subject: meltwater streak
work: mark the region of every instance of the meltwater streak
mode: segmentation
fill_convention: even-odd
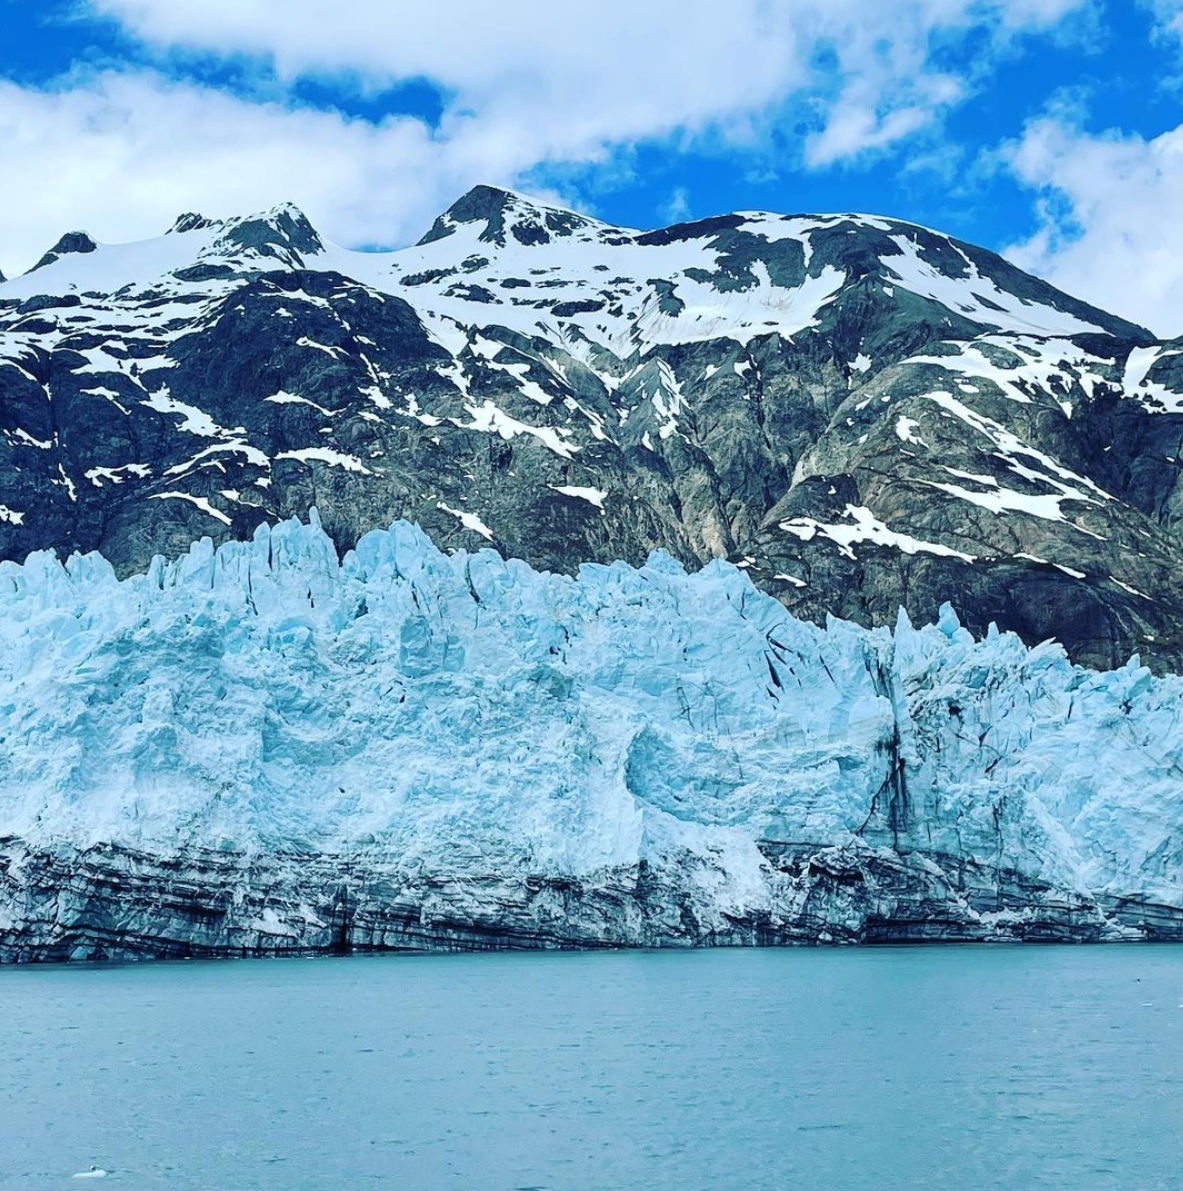
[[[1177,1191],[1183,1119],[1183,949],[1151,945],[1113,948],[969,947],[467,956],[0,970],[0,1188],[50,1190],[94,1164],[110,1172],[104,1186],[171,1191],[348,1191],[369,1186],[428,1191],[696,1189],[902,1191],[933,1185],[963,1191]]]

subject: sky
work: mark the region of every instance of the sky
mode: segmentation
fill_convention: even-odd
[[[168,0],[0,0],[0,270],[10,277],[28,268],[66,230],[83,229],[107,243],[161,234],[185,210],[226,217],[294,201],[328,239],[353,247],[397,247],[417,240],[439,212],[478,182],[507,186],[626,225],[647,228],[739,209],[803,212],[856,211],[905,217],[1001,252],[1068,291],[1168,336],[1183,334],[1183,0],[596,0]]]

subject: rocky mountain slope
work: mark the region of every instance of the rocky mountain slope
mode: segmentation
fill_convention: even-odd
[[[29,274],[0,284],[0,557],[21,561],[32,549],[101,550],[124,576],[207,535],[223,542],[316,504],[339,547],[402,516],[417,522],[445,549],[493,544],[504,554],[568,574],[584,561],[640,563],[654,546],[693,566],[728,557],[792,611],[820,623],[829,612],[869,625],[892,623],[901,604],[919,623],[949,600],[978,635],[993,620],[1032,643],[1056,636],[1076,660],[1108,668],[1139,652],[1158,670],[1183,665],[1183,485],[1183,342],[1158,342],[1145,330],[1076,301],[982,250],[903,221],[858,215],[788,216],[744,212],[646,233],[617,228],[504,191],[478,186],[441,217],[417,246],[389,254],[351,253],[327,243],[295,208],[221,222],[185,215],[160,239],[110,247],[71,232]]]
[[[823,629],[795,618],[724,561],[691,574],[661,553],[642,567],[584,565],[575,578],[540,573],[489,551],[446,555],[406,522],[367,534],[342,561],[315,521],[260,527],[250,543],[197,544],[181,559],[121,582],[98,555],[0,564],[0,959],[236,954],[333,949],[967,939],[1183,938],[1183,678],[1156,678],[1136,663],[1104,674],[1073,667],[1057,645],[1028,649],[1012,634],[974,640],[948,608],[932,627],[869,631],[835,620]]]

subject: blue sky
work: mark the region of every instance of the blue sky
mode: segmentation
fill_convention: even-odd
[[[11,180],[0,215],[0,269],[23,270],[63,231],[80,225],[106,241],[158,234],[183,209],[223,215],[295,200],[332,239],[358,246],[399,245],[417,237],[437,212],[479,180],[555,197],[614,222],[646,227],[743,207],[795,211],[857,210],[900,215],[997,249],[1081,295],[1169,334],[1183,331],[1183,169],[1183,0],[602,0],[595,8],[530,0],[455,0],[446,6],[408,0],[0,0],[0,173]]]

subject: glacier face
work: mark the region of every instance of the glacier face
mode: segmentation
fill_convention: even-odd
[[[1106,674],[1075,667],[1054,644],[1028,649],[1011,633],[974,640],[947,608],[936,626],[867,630],[832,618],[824,628],[796,619],[727,562],[691,574],[659,552],[644,566],[584,565],[575,577],[538,572],[492,552],[444,554],[410,523],[368,533],[341,559],[315,517],[258,528],[252,542],[195,544],[186,556],[121,581],[98,554],[0,563],[0,958],[231,954],[355,948],[757,943],[825,940],[1183,937],[1183,678],[1156,677],[1136,662]]]

